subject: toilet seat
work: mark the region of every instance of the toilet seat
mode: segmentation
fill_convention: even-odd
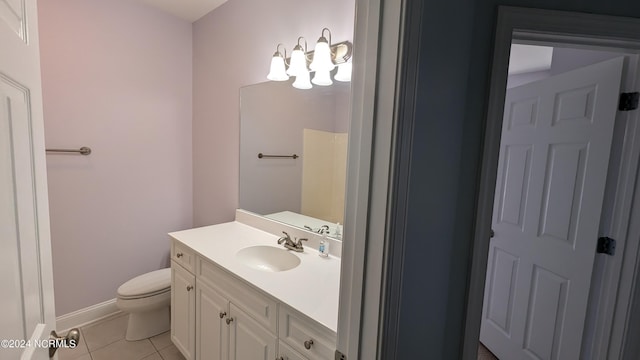
[[[127,300],[141,299],[163,294],[169,292],[171,288],[171,271],[170,267],[165,269],[157,270],[136,277],[128,281],[120,286],[117,291],[118,299]]]
[[[126,296],[118,294],[118,298],[124,300],[133,300],[146,298],[170,292],[170,288],[168,288],[163,290],[151,293],[145,294],[134,295],[130,296]]]

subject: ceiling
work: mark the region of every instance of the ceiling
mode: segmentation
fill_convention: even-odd
[[[516,44],[512,44],[510,54],[509,71],[509,75],[512,75],[538,71],[549,70],[551,66],[553,51],[553,47]]]
[[[221,5],[228,0],[137,0],[141,2],[157,8],[163,11],[176,16],[189,22],[194,22]]]

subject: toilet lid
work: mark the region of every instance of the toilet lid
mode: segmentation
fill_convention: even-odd
[[[169,268],[153,271],[136,277],[128,281],[120,286],[117,291],[119,297],[124,298],[138,298],[145,297],[165,292],[170,290],[171,282],[171,269]]]

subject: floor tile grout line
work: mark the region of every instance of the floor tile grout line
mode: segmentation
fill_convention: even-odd
[[[160,351],[165,349],[171,346],[174,343],[170,343],[161,348],[156,347],[156,346],[152,341],[152,344],[156,350],[156,351],[160,352]]]
[[[97,348],[92,350],[91,349],[90,350],[88,345],[87,344],[87,348],[89,351],[90,352],[94,352],[104,348],[115,343],[124,339],[125,338],[123,338],[112,342],[108,343]]]
[[[86,330],[91,328],[117,319],[126,315],[125,313],[125,315],[106,318],[94,323],[87,326],[84,326],[80,328],[81,333],[83,336]],[[85,341],[85,345],[86,345],[89,352],[94,352],[112,344],[113,344],[125,338],[124,334],[123,337],[118,339],[114,341],[103,345],[95,349],[90,349],[88,344],[86,340],[86,336],[84,337]]]
[[[98,326],[107,322],[112,321],[120,317],[121,316],[115,316],[92,324],[88,326],[84,326],[79,328],[81,337],[82,337],[85,346],[90,359],[94,360],[96,353],[109,346],[113,346],[114,344],[122,341],[126,341],[126,338],[123,334],[123,337],[111,342],[107,344],[104,344],[99,347],[95,349],[90,349],[87,341],[86,334],[87,330],[91,330],[94,326]],[[141,341],[147,340],[146,341],[151,344],[151,347],[154,351],[151,353],[144,355],[141,359],[155,355],[157,355],[157,358],[164,360],[166,357],[160,352],[168,349],[174,344],[170,341],[164,347],[160,342],[157,346],[151,339],[165,333],[162,333],[149,338],[138,340]],[[95,334],[101,334],[98,330]]]
[[[89,355],[91,360],[93,360],[90,354],[90,352],[86,343],[86,338],[84,337],[84,333],[82,327],[78,328],[79,334],[80,334],[79,343],[84,343],[84,347],[85,347],[87,351],[86,354],[88,354]],[[81,357],[85,355],[85,353],[84,353],[76,356],[77,358]],[[78,345],[80,344],[75,344]]]
[[[160,350],[156,345],[151,339],[150,337],[149,340],[151,343],[153,347],[156,351],[157,352],[161,351]]]

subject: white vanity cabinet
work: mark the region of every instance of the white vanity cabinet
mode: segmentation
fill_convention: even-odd
[[[172,297],[171,316],[172,322],[171,339],[187,360],[274,360],[283,355],[283,359],[307,359],[285,345],[279,345],[278,331],[278,309],[281,305],[274,299],[240,280],[235,278],[216,265],[183,249],[181,258],[177,258],[178,251],[172,251]],[[180,264],[186,260],[191,264],[192,273]]]
[[[228,259],[240,249],[255,245],[260,236],[269,237],[269,243],[276,242],[272,235],[235,223],[226,223],[205,228],[193,229],[171,234],[172,297],[171,312],[172,324],[171,339],[187,360],[325,360],[334,358],[336,333],[320,323],[331,322],[333,316],[337,316],[337,298],[339,261],[324,259],[306,252],[299,272],[293,271],[285,274],[257,273],[251,268],[235,268],[236,263]],[[305,278],[324,270],[329,276],[313,288],[307,288]],[[308,303],[317,304],[328,312],[320,312],[315,308],[309,309]],[[303,310],[294,309],[289,303],[297,303]],[[225,241],[221,243],[215,240],[233,238],[233,242]],[[321,287],[330,285],[331,289],[323,292]]]

